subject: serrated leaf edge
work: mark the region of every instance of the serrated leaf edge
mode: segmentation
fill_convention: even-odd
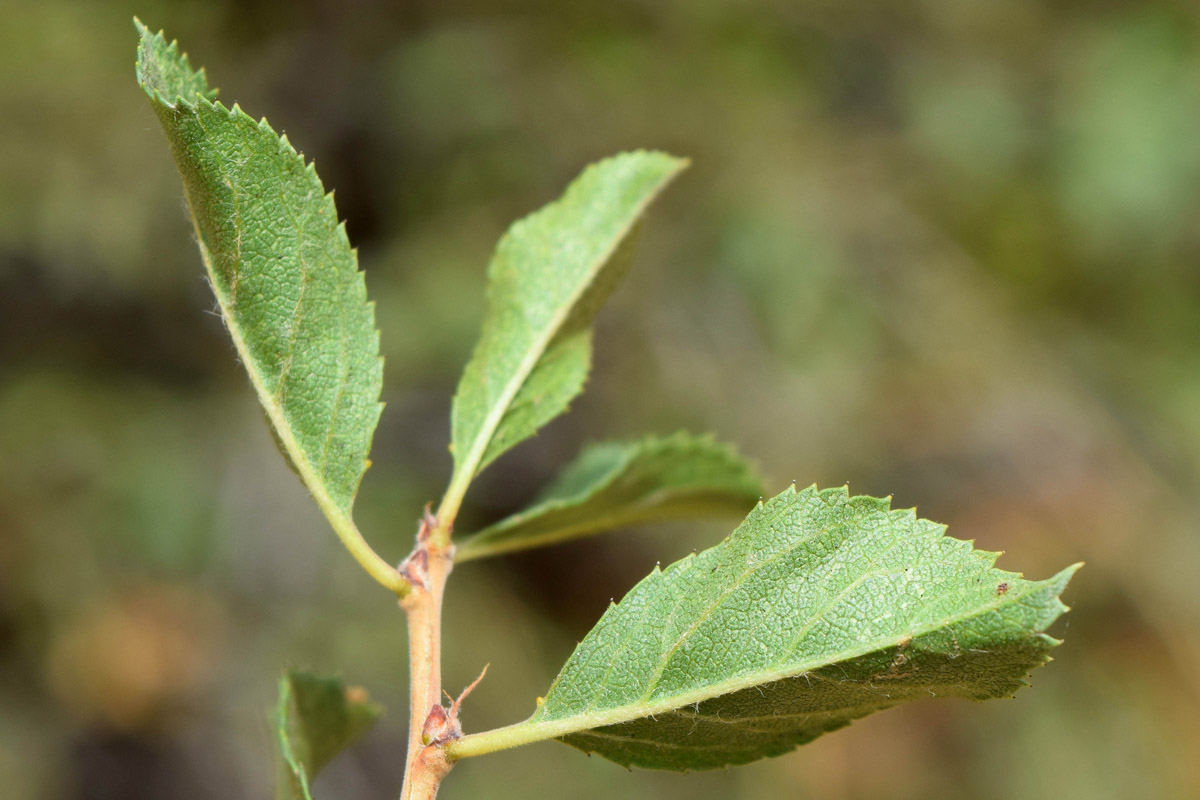
[[[702,689],[646,702],[633,703],[594,713],[577,714],[559,719],[543,721],[537,719],[540,708],[529,719],[502,728],[466,736],[447,745],[447,757],[454,760],[482,754],[662,714],[739,691],[795,677],[830,665],[894,648],[908,637],[915,639],[950,625],[961,623],[1038,593],[1051,592],[1056,609],[1047,626],[1070,609],[1059,599],[1062,591],[1082,563],[1075,563],[1043,581],[1031,582],[1026,590],[1018,592],[1009,591],[988,604],[961,615],[955,615],[887,639],[839,652],[836,660],[816,660],[790,665],[785,669],[759,671],[707,686]],[[917,517],[915,509],[890,509],[890,498],[872,498],[887,506],[886,514]],[[1044,633],[1044,629],[1033,634],[1052,647],[1058,646],[1062,641]],[[975,555],[988,558],[993,566],[1000,553],[973,549]],[[660,574],[664,571],[657,564],[647,578]],[[684,563],[697,557],[694,552],[675,563]],[[825,492],[840,491],[849,499],[848,489],[843,487]],[[1051,658],[1046,654],[1035,667],[1047,663]],[[974,540],[958,540],[973,547]],[[794,483],[786,492],[797,492]],[[945,532],[945,525],[932,522]],[[557,677],[547,694],[557,685]],[[762,508],[764,504],[761,500],[756,508]]]
[[[361,565],[379,582],[400,596],[406,595],[411,588],[394,567],[380,557],[367,543],[348,512],[344,512],[333,500],[294,436],[273,393],[268,391],[256,363],[247,348],[244,335],[219,292],[213,293],[238,355],[272,427],[293,467],[344,545]],[[228,108],[219,101],[200,95],[191,101],[181,96],[170,103],[158,89],[151,89],[142,78],[142,52],[148,38],[157,37],[165,42],[166,38],[162,30],[155,34],[135,17],[135,23],[140,35],[137,67],[140,87],[149,98],[177,112],[180,103],[190,111],[204,106],[233,119],[244,119],[274,136],[287,155],[298,158],[322,190],[322,200],[336,209],[332,192],[326,192],[313,163],[296,150],[285,135],[277,134],[265,117],[255,120],[236,103]],[[185,190],[184,195],[207,274],[211,277],[214,273],[211,257],[204,243],[190,196]],[[383,364],[383,358],[378,353],[379,332],[375,325],[375,302],[368,300],[366,304],[370,312],[376,343],[376,358]],[[170,40],[168,52],[177,52],[181,60],[190,67],[187,53],[179,49],[178,40]],[[350,247],[351,254],[359,281],[364,280],[364,274],[358,266],[357,249]],[[345,238],[345,221],[339,221],[335,229]],[[215,97],[217,90],[209,86],[209,93]],[[202,67],[195,74],[205,76]]]

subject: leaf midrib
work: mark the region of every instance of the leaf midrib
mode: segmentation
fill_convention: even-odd
[[[893,697],[891,693],[877,695],[874,702],[864,702],[836,708],[725,718],[718,715],[706,715],[688,711],[689,704],[662,711],[656,711],[655,715],[675,715],[700,722],[727,725],[753,734],[787,736],[788,730],[753,727],[754,723],[773,720],[780,721],[817,718],[836,719],[856,719],[887,706],[900,704],[909,698],[902,696]],[[738,749],[737,743],[703,746],[690,745],[674,742],[623,736],[595,729],[574,732],[586,735],[632,742],[649,747],[684,749]],[[962,683],[921,684],[918,688],[936,697],[939,691],[945,693],[955,687],[962,687]],[[814,678],[818,680],[832,680],[811,670],[806,670],[792,677]],[[758,743],[748,743],[743,749],[757,749]]]

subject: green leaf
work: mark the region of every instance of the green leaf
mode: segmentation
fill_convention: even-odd
[[[763,495],[762,482],[752,467],[730,447],[715,442],[712,437],[679,433],[672,436],[625,443],[603,443],[589,447],[562,474],[534,506],[485,529],[459,545],[455,559],[461,561],[554,543],[636,523],[724,514],[743,515]]]
[[[330,194],[326,193],[313,167],[265,122],[216,103],[202,71],[193,71],[179,47],[135,21],[141,36],[136,74],[163,128],[182,178],[202,255],[222,316],[284,453],[352,553],[384,584],[403,590],[395,571],[368,548],[350,519],[353,500],[368,464],[367,457],[381,408],[382,363],[372,304],[368,302],[363,278]]]
[[[280,787],[281,796],[298,800],[311,800],[309,785],[318,772],[338,754],[362,738],[381,715],[383,709],[368,700],[365,690],[355,687],[346,687],[340,679],[319,677],[305,672],[290,671],[279,680],[279,695],[275,718],[275,727],[285,775]]]
[[[447,496],[454,512],[467,485],[479,470],[560,413],[581,390],[590,366],[592,325],[596,313],[631,264],[637,223],[649,204],[687,162],[662,153],[638,151],[615,156],[588,167],[556,201],[514,224],[500,241],[488,269],[488,294],[481,338],[460,380],[452,411],[452,439],[456,470]]]
[[[609,610],[571,656],[533,717],[512,727],[466,737],[448,746],[452,759],[552,737],[625,765],[674,770],[710,769],[778,755],[874,711],[923,697],[950,696],[979,700],[1010,696],[1059,642],[1043,633],[1067,608],[1058,599],[1076,566],[1038,583],[992,567],[996,554],[973,550],[970,544],[944,536],[944,526],[917,518],[913,511],[890,511],[888,500],[849,496],[845,489],[796,491],[794,487],[757,507],[728,539],[713,548],[652,573]]]

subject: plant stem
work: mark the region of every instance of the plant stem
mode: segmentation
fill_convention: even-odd
[[[437,510],[436,517],[439,523],[433,534],[435,541],[443,541],[448,544],[451,529],[474,473],[467,471],[463,471],[455,474]]]
[[[445,758],[443,750],[439,747],[429,746],[419,751],[416,758],[409,766],[410,774],[406,779],[401,796],[401,800],[435,800],[441,782],[452,766]]]
[[[433,531],[441,527],[427,518],[418,534],[416,547],[402,568],[412,585],[411,591],[399,601],[407,616],[410,669],[410,718],[407,760],[401,800],[434,800],[441,781],[450,768],[440,746],[427,746],[423,739],[426,721],[434,707],[441,709],[441,608],[445,584],[453,565],[453,547],[434,540]]]
[[[379,583],[393,592],[399,597],[403,597],[409,590],[409,585],[390,564],[377,554],[365,540],[352,520],[347,515],[335,516],[322,506],[336,534],[353,557],[367,573]]]

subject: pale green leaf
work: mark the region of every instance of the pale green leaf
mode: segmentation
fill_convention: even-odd
[[[715,515],[744,515],[762,495],[762,482],[754,469],[733,448],[718,443],[711,437],[678,433],[672,436],[629,442],[602,443],[587,448],[533,506],[479,532],[459,545],[455,560],[461,561],[530,548],[639,523]]]
[[[687,162],[662,153],[638,151],[615,156],[589,166],[556,201],[514,224],[500,241],[488,269],[488,293],[481,338],[460,380],[452,411],[452,434],[455,468],[451,494],[460,495],[477,471],[560,413],[581,390],[590,366],[592,325],[596,313],[631,264],[637,224],[648,205]]]
[[[943,526],[889,508],[889,501],[812,488],[798,492],[792,488],[756,508],[722,544],[652,573],[609,610],[571,656],[533,717],[512,727],[465,737],[449,746],[451,757],[458,758],[552,737],[626,765],[675,770],[710,769],[778,755],[874,711],[919,698],[949,696],[979,700],[1010,696],[1059,642],[1043,633],[1066,609],[1058,598],[1076,567],[1036,583],[993,567],[996,554],[973,550],[969,543],[946,537]]]
[[[141,37],[137,62],[137,76],[163,128],[182,178],[204,263],[223,318],[284,453],[348,547],[382,582],[399,585],[393,570],[370,552],[351,522],[351,505],[368,464],[367,457],[380,412],[382,369],[373,305],[367,301],[364,280],[333,203],[311,165],[265,123],[215,102],[202,71],[194,72],[178,46],[137,23]]]
[[[381,708],[368,700],[365,690],[355,687],[346,687],[340,679],[320,677],[305,672],[290,671],[279,680],[279,696],[275,716],[275,729],[284,772],[279,788],[279,796],[294,800],[311,800],[310,783],[317,773],[338,754],[362,738],[374,724],[382,712]]]

